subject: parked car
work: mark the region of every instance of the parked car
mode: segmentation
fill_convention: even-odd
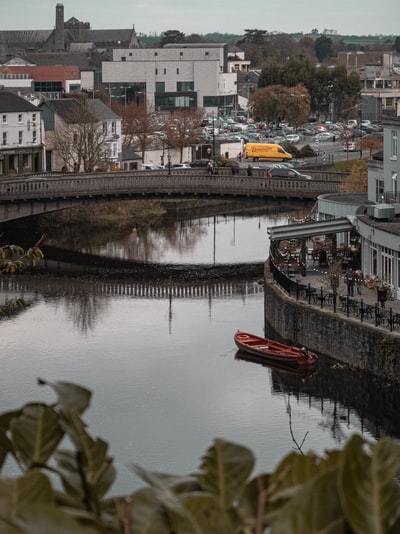
[[[216,164],[215,161],[205,158],[206,159],[201,159],[192,161],[191,166],[191,168],[196,167],[203,167],[207,168],[210,161],[215,168]]]
[[[317,140],[321,142],[328,141],[333,141],[334,137],[335,139],[335,134],[331,132],[325,131],[327,132],[320,132],[315,135],[313,139],[314,141],[318,141]]]
[[[349,142],[349,143],[343,145],[343,150],[349,152],[354,152],[359,150],[357,143],[353,142]]]
[[[290,162],[284,162],[280,163],[277,163],[271,166],[270,169],[278,169],[282,168],[287,169],[287,168],[292,169],[294,168],[294,165]]]
[[[186,163],[179,163],[178,164],[174,164],[170,167],[172,168],[177,169],[190,169],[191,167],[191,165]]]
[[[311,176],[304,174],[300,173],[299,171],[295,169],[285,168],[270,168],[269,172],[272,178],[290,179],[311,180],[312,178]]]
[[[287,134],[286,137],[286,141],[287,141],[291,143],[295,143],[293,144],[300,142],[300,136],[298,134],[292,133],[294,134]]]

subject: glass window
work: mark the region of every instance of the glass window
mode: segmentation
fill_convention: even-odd
[[[18,143],[21,144],[23,143],[23,133],[24,132],[20,131],[18,133]]]
[[[22,114],[18,114],[18,123],[22,123]]]
[[[2,137],[2,143],[3,145],[7,145],[7,132],[3,132]]]
[[[5,114],[2,115],[2,120],[3,124],[7,123],[7,115]]]
[[[203,99],[203,107],[217,107],[218,103],[218,99],[217,96],[204,96]]]
[[[391,135],[391,157],[397,159],[398,148],[397,139],[398,138],[396,130],[392,130]]]
[[[155,87],[155,89],[156,93],[161,93],[165,92],[165,82],[156,82]]]
[[[177,82],[177,91],[180,92],[190,91],[194,91],[194,82],[192,81],[186,81],[182,82]]]
[[[33,130],[32,135],[32,140],[35,144],[37,141],[37,134],[36,130]]]
[[[35,123],[36,121],[36,113],[33,113],[32,116],[32,122]]]

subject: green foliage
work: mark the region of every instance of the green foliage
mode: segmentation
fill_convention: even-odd
[[[316,39],[315,43],[315,47],[316,55],[319,61],[323,61],[323,60],[328,58],[331,57],[332,53],[332,40],[328,37],[322,35]]]
[[[26,251],[21,246],[11,245],[4,245],[0,246],[0,274],[5,273],[14,273],[29,266],[35,266],[39,261],[43,259],[43,254],[40,248],[40,241]],[[26,302],[21,298],[8,300],[5,304],[0,305],[0,317],[8,317],[17,313],[22,309],[26,307]]]
[[[338,116],[344,117],[347,110],[352,109],[358,100],[360,92],[360,81],[357,73],[347,74],[345,67],[341,66],[329,69],[324,66],[318,67],[308,59],[291,58],[288,62],[279,65],[273,63],[264,67],[260,74],[258,87],[262,88],[277,86],[291,87],[301,83],[307,90],[310,96],[311,111],[317,115],[327,116],[333,102]]]
[[[106,497],[116,475],[105,441],[90,437],[82,417],[90,403],[91,393],[87,389],[70,383],[39,380],[39,384],[52,388],[57,398],[53,404],[30,403],[17,410],[0,415],[0,466],[2,470],[9,455],[14,459],[21,471],[15,478],[0,476],[0,531],[11,534],[54,533],[83,534],[98,533],[151,534],[262,534],[267,527],[270,534],[339,533],[371,534],[400,532],[400,488],[396,481],[400,468],[400,444],[386,437],[375,444],[355,434],[341,450],[327,451],[324,456],[293,452],[284,457],[272,474],[253,475],[255,460],[252,451],[241,445],[217,438],[203,456],[198,471],[186,476],[179,476],[148,471],[135,464],[129,466],[147,485],[125,497]],[[55,489],[55,477],[61,484],[62,490]],[[62,448],[68,442],[70,450]]]

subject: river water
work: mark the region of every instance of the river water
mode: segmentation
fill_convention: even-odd
[[[357,431],[371,438],[384,434],[399,435],[397,424],[398,408],[387,387],[382,389],[359,373],[336,367],[323,354],[314,375],[302,377],[238,359],[232,337],[237,328],[262,335],[264,331],[264,300],[262,283],[251,279],[210,282],[167,282],[142,283],[131,280],[104,280],[99,277],[66,276],[20,275],[19,291],[32,305],[19,315],[0,322],[1,344],[0,405],[3,411],[16,408],[32,400],[54,400],[52,392],[36,385],[36,377],[79,383],[93,391],[92,405],[85,415],[91,433],[108,441],[119,475],[110,494],[126,494],[144,484],[126,467],[131,461],[151,470],[180,474],[186,474],[196,469],[203,454],[216,438],[225,438],[251,447],[257,459],[255,473],[272,470],[280,459],[295,446],[291,432],[304,451],[311,449],[321,454],[327,448],[340,447],[348,436]],[[272,214],[267,211],[263,214],[204,218],[177,222],[175,234],[140,230],[91,247],[100,254],[128,258],[145,256],[167,262],[195,263],[204,262],[264,261],[268,254],[267,227],[287,222],[288,213]],[[3,287],[2,296],[11,296],[17,290]]]

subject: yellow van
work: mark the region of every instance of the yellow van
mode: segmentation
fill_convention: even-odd
[[[254,143],[247,143],[245,149],[245,158],[255,161],[264,160],[277,161],[281,161],[288,160],[292,159],[292,155],[284,150],[285,149],[278,144]]]

